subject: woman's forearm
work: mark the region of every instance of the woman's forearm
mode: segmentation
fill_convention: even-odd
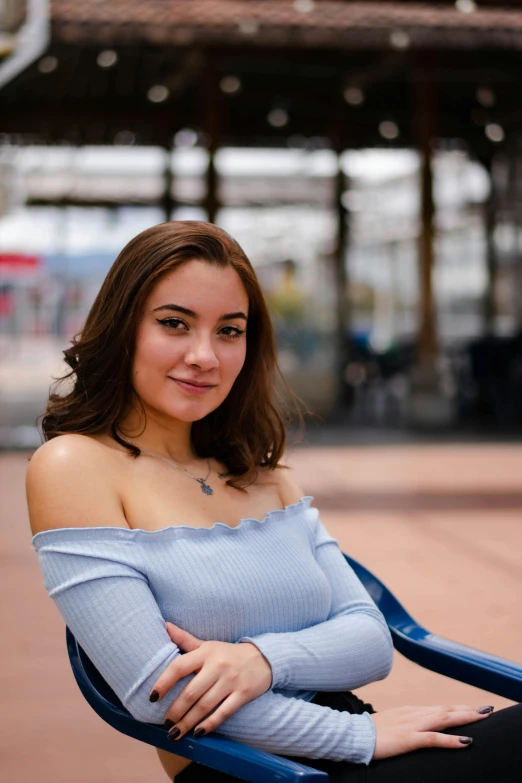
[[[303,690],[349,690],[386,677],[390,672],[393,662],[393,642],[385,618],[341,553],[336,540],[332,539],[317,517],[315,558],[331,587],[331,606],[329,616],[325,621],[303,629],[290,632],[262,634],[242,637],[240,641],[250,641],[258,647],[272,667],[272,688]]]
[[[351,690],[371,682],[383,679],[390,673],[393,662],[393,645],[389,631],[376,617],[364,612],[354,613],[337,617],[306,629],[290,633],[269,633],[251,637],[243,637],[241,641],[254,643],[272,666],[272,688],[283,689],[333,691]]]

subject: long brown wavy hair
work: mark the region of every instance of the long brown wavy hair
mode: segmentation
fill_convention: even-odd
[[[198,259],[219,267],[233,267],[241,279],[249,300],[246,359],[226,399],[212,412],[192,424],[191,435],[194,448],[199,457],[212,457],[225,464],[232,477],[227,483],[241,490],[255,481],[260,467],[276,468],[286,446],[286,422],[291,417],[303,421],[298,401],[285,382],[277,365],[274,331],[261,288],[251,264],[239,244],[222,229],[210,223],[195,221],[174,221],[155,226],[142,232],[125,246],[110,269],[91,308],[82,331],[73,338],[72,345],[63,352],[71,371],[57,380],[58,385],[68,380],[71,387],[65,394],[57,394],[57,387],[53,385],[41,426],[46,441],[65,433],[99,434],[108,432],[136,458],[141,450],[121,439],[117,427],[134,393],[131,378],[137,328],[146,299],[161,276],[192,260]]]

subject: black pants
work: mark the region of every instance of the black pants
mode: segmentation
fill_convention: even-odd
[[[461,749],[444,749],[436,748],[420,749],[399,756],[372,762],[368,765],[289,756],[285,757],[328,773],[331,783],[522,783],[522,703],[492,713],[487,719],[443,730],[446,734],[469,736],[474,740],[471,746]],[[366,704],[352,693],[319,692],[311,701],[341,711],[348,711],[353,714],[372,713],[376,712],[370,704]],[[205,780],[211,783],[237,783],[237,778],[208,768],[193,762],[175,778],[175,783],[200,783]]]

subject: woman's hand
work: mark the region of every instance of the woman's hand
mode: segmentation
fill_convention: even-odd
[[[202,730],[198,737],[213,730],[245,704],[267,691],[270,687],[272,680],[271,666],[256,646],[248,642],[237,644],[215,641],[203,641],[171,623],[166,622],[166,627],[172,641],[186,653],[175,660],[158,679],[151,692],[151,701],[159,701],[178,680],[193,672],[199,672],[175,700],[166,714],[165,724],[169,729],[169,739],[179,739],[195,726]],[[216,707],[212,715],[202,721]]]
[[[376,744],[372,761],[403,754],[421,748],[445,748],[462,749],[472,743],[468,742],[462,743],[460,739],[470,740],[472,738],[460,737],[455,735],[440,733],[444,729],[486,719],[495,708],[481,707],[480,710],[489,710],[481,715],[477,709],[466,705],[452,705],[454,706],[400,707],[371,714],[376,730]]]

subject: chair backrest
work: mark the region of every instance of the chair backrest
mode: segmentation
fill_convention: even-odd
[[[115,693],[110,687],[92,663],[67,626],[66,631],[66,640],[69,658],[74,675],[82,693],[91,706],[100,716],[113,725],[115,720],[126,717],[133,720]]]
[[[384,616],[392,634],[395,643],[396,639],[395,634],[402,631],[407,627],[417,626],[416,622],[392,593],[375,575],[353,558],[348,555],[343,553],[346,560],[352,568]]]

